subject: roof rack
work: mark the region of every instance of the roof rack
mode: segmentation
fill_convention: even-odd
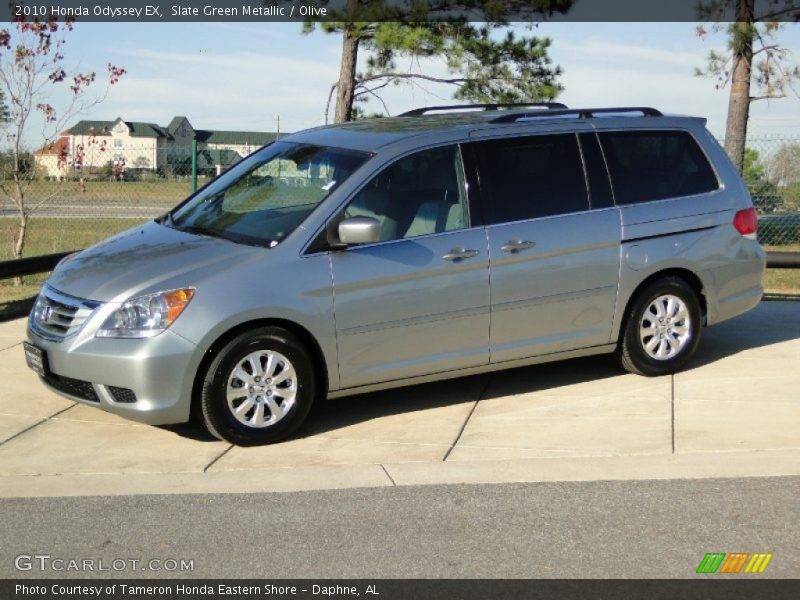
[[[578,118],[586,119],[604,115],[612,115],[628,113],[639,113],[643,116],[648,117],[659,117],[664,116],[659,110],[649,107],[611,107],[607,108],[590,108],[574,109],[554,110],[530,112],[514,112],[502,115],[492,119],[491,123],[510,123],[525,119],[561,117],[562,116],[574,116]]]
[[[408,111],[399,115],[402,117],[414,117],[423,116],[429,113],[436,112],[451,112],[467,109],[473,109],[485,111],[528,108],[553,109],[569,109],[565,104],[556,102],[531,102],[527,103],[501,103],[479,104],[467,104],[436,106],[419,108]]]

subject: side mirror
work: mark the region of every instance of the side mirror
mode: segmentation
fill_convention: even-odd
[[[351,245],[371,243],[380,241],[381,229],[380,221],[372,217],[359,216],[348,218],[339,223],[338,228],[338,233],[339,241],[345,245]]]

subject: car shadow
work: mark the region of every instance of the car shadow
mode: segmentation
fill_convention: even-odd
[[[176,434],[177,436],[195,441],[204,442],[219,442],[220,440],[208,433],[201,424],[193,420],[186,423],[170,425],[163,425],[158,427],[162,429]]]
[[[478,399],[485,401],[505,396],[523,394],[612,377],[620,375],[622,371],[611,355],[605,355],[516,368],[485,374],[451,379],[443,381],[332,399],[318,404],[306,424],[294,438],[311,437],[377,419],[465,403],[471,403]]]
[[[760,303],[756,308],[746,313],[703,330],[701,341],[694,357],[684,371],[693,370],[732,356],[743,351],[772,345],[800,338],[800,302],[792,301],[766,301]]]
[[[293,439],[307,438],[359,424],[400,414],[429,410],[464,403],[470,403],[479,398],[484,401],[506,396],[532,393],[624,375],[623,371],[612,355],[601,355],[504,370],[497,372],[332,399],[317,403],[305,425],[294,435]],[[763,303],[750,312],[705,330],[696,355],[684,371],[693,370],[747,350],[800,338],[800,302],[770,302]],[[216,441],[198,425],[190,423],[166,427],[178,435],[200,441]]]

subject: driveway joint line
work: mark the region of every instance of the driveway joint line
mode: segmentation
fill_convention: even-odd
[[[77,403],[73,403],[73,404],[67,407],[60,410],[53,414],[43,418],[35,423],[24,429],[18,432],[0,443],[0,446],[4,445],[31,430],[59,415],[77,406]]]
[[[390,481],[392,485],[392,486],[396,487],[397,485],[395,481],[390,474],[383,463],[379,464]]]
[[[675,445],[675,375],[674,373],[670,375],[671,389],[671,453],[674,454],[676,450]]]
[[[0,352],[7,350],[9,350],[17,346],[21,345],[22,342],[20,340],[19,342],[3,348],[0,348]]]
[[[478,404],[488,390],[490,384],[493,379],[493,374],[489,374],[487,380],[477,398],[474,402],[454,441],[443,457],[442,462],[446,461],[462,436],[465,429],[476,409]]]
[[[226,454],[235,446],[231,444],[217,456],[203,469],[203,473],[205,473]]]

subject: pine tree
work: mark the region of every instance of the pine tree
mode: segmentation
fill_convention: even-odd
[[[553,99],[562,89],[558,81],[561,69],[552,65],[547,53],[551,42],[548,38],[518,37],[508,27],[510,17],[540,18],[556,12],[567,12],[574,0],[529,0],[510,2],[449,1],[445,0],[409,3],[386,3],[380,0],[347,0],[343,11],[338,14],[331,12],[334,20],[318,23],[307,22],[304,26],[305,34],[317,29],[343,37],[339,80],[331,86],[325,112],[326,123],[331,102],[336,98],[334,122],[350,121],[359,112],[353,104],[373,97],[383,104],[379,92],[390,85],[426,81],[453,85],[455,99],[476,102],[515,102]],[[415,59],[444,57],[448,72],[447,77],[437,77],[399,67],[398,62],[401,58]],[[360,50],[369,52],[366,72],[358,73],[357,67]],[[478,26],[462,17],[467,11],[472,18],[479,16],[486,21]]]

